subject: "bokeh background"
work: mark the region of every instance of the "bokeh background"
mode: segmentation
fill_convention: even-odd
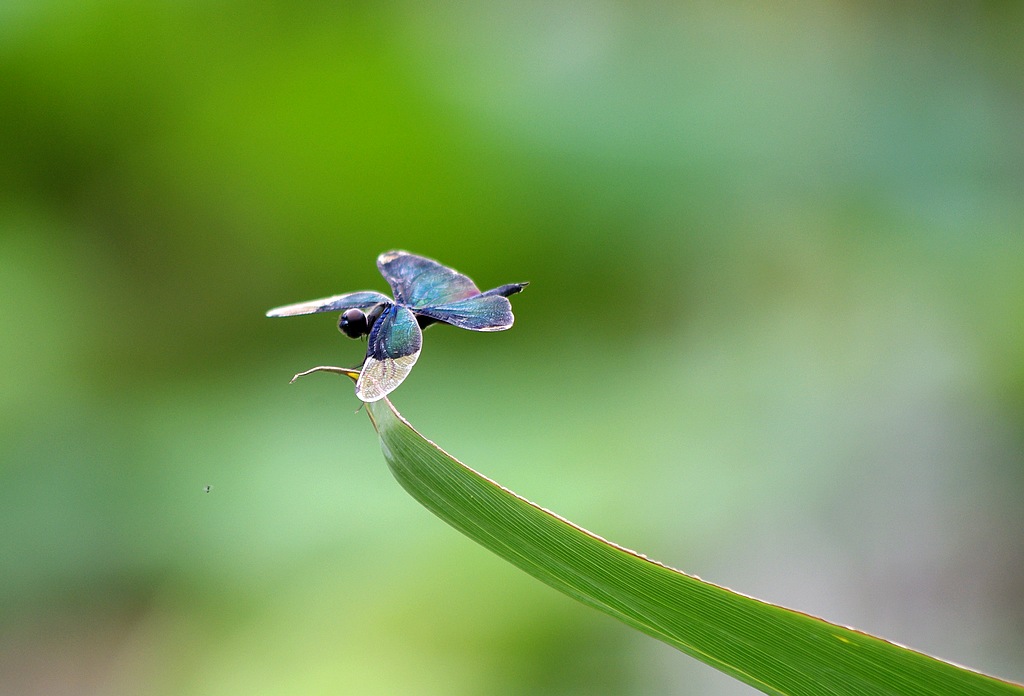
[[[492,335],[431,328],[419,364],[393,401],[421,431],[478,470],[601,535],[707,579],[1011,679],[1024,680],[1024,18],[1021,3],[784,3],[756,5],[601,2],[451,3],[7,1],[0,8],[0,694],[749,694],[752,690],[547,588],[458,535],[409,499],[388,475],[371,428],[345,380],[322,374],[288,386],[292,373],[319,364],[357,364],[363,348],[337,333],[332,315],[268,321],[267,307],[358,289],[386,290],[373,259],[392,247],[432,256],[470,275],[483,287],[528,279],[513,331]]]

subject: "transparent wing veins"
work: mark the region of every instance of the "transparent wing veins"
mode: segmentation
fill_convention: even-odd
[[[266,316],[273,317],[294,316],[326,312],[341,311],[351,308],[362,309],[367,309],[382,303],[392,303],[391,299],[380,293],[373,291],[360,291],[282,306],[267,311]]]

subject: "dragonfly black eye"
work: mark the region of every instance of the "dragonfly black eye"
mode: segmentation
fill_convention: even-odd
[[[350,338],[358,338],[370,332],[366,316],[360,309],[351,308],[342,313],[340,317],[338,326],[340,331]]]

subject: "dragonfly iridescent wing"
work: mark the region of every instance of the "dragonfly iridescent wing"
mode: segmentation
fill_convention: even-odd
[[[358,398],[365,402],[377,401],[395,389],[408,375],[419,356],[422,344],[422,335],[416,317],[410,309],[399,305],[388,305],[374,324],[369,336],[367,352],[355,390]]]
[[[528,283],[518,283],[503,286],[463,300],[417,309],[417,314],[462,328],[477,331],[499,331],[511,328],[514,322],[514,316],[507,296],[521,291]]]
[[[470,278],[431,259],[402,251],[391,251],[379,255],[377,262],[378,268],[393,290],[396,302],[406,305],[415,310],[420,308],[455,302],[479,295],[480,291]]]
[[[278,317],[302,315],[325,312],[343,311],[347,309],[358,309],[363,310],[371,308],[379,304],[392,302],[390,298],[380,293],[372,291],[361,291],[278,307],[270,310],[265,315],[269,317]]]
[[[463,301],[417,310],[418,314],[465,329],[480,331],[498,331],[511,328],[514,321],[510,303],[505,297],[488,296],[478,296]]]

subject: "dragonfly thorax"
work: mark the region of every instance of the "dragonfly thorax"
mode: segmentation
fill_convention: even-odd
[[[369,334],[374,324],[383,312],[385,304],[378,304],[371,308],[369,312],[365,314],[362,310],[355,308],[348,309],[341,314],[339,319],[338,326],[339,330],[347,336],[354,339]]]

